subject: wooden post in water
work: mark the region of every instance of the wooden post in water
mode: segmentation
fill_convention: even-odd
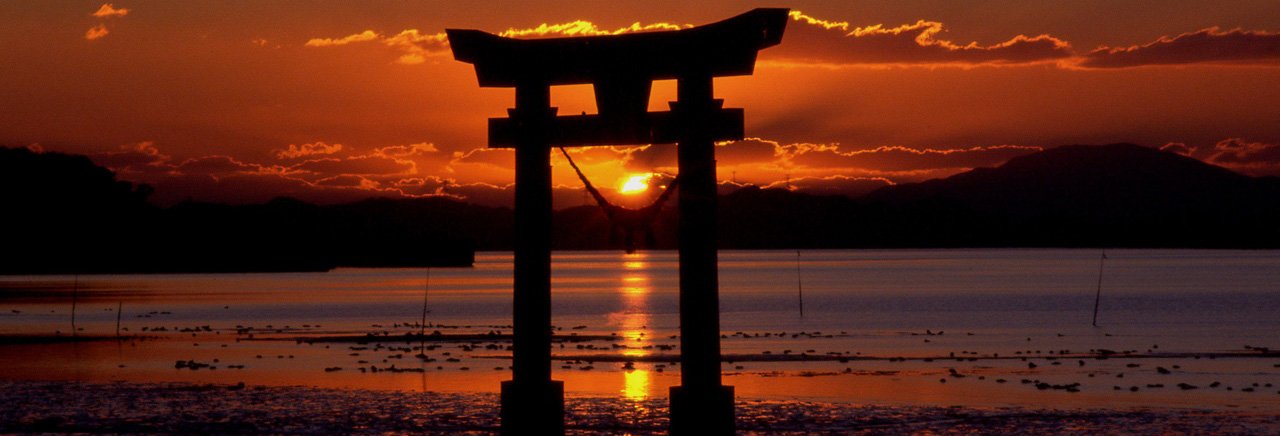
[[[420,323],[420,341],[425,341],[425,322],[428,311],[428,304],[430,280],[430,267],[426,267],[426,271],[424,285],[424,295]]]
[[[802,319],[804,315],[803,286],[801,272],[801,254],[800,250],[796,250],[796,268],[797,280],[798,300],[799,314]]]
[[[71,321],[72,333],[73,337],[78,336],[78,331],[76,323],[76,316],[78,293],[78,275],[75,275],[73,283],[73,295],[71,307]]]
[[[115,335],[118,341],[120,338],[121,319],[122,305],[122,301],[119,300],[117,310],[117,318],[116,322]]]
[[[1103,276],[1103,271],[1104,263],[1107,258],[1104,250],[1100,257],[1098,278],[1095,299],[1095,304],[1093,310],[1093,317],[1092,324],[1094,327],[1098,327],[1097,320],[1100,302],[1100,295]]]

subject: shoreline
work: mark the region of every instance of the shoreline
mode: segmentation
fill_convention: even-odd
[[[0,411],[0,432],[212,432],[225,433],[270,432],[276,433],[491,432],[498,430],[497,394],[490,393],[414,393],[290,386],[248,386],[239,384],[96,382],[0,381],[0,400],[25,406]],[[1259,434],[1280,432],[1280,414],[1245,413],[1203,409],[1166,407],[1064,408],[878,405],[738,398],[737,410],[739,432],[810,432],[875,433],[889,432],[1078,433],[1104,432],[1120,428],[1130,433],[1190,432],[1224,434]],[[632,399],[569,395],[566,400],[566,418],[570,431],[592,434],[665,432],[667,423],[666,398]]]

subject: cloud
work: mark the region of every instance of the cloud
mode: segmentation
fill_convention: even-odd
[[[794,144],[789,146],[790,161],[795,164],[818,168],[854,168],[873,169],[879,171],[913,171],[958,168],[970,168],[995,166],[1017,156],[1043,150],[1041,147],[1013,145],[977,146],[968,148],[939,150],[935,149],[918,149],[900,146],[882,146],[872,149],[849,151],[842,151],[838,145],[828,144]]]
[[[321,47],[340,46],[360,42],[374,41],[380,38],[378,34],[371,30],[366,30],[363,32],[350,35],[340,38],[312,38],[304,44],[308,47]]]
[[[98,10],[91,15],[98,18],[121,17],[126,16],[130,10],[125,8],[115,9],[111,3],[102,4]]]
[[[144,141],[138,143],[121,145],[118,151],[113,151],[89,154],[88,156],[96,163],[117,172],[124,173],[161,173],[175,171],[174,166],[170,162],[172,158],[168,155],[161,153],[152,141]]]
[[[823,177],[806,177],[798,178],[787,181],[778,181],[762,187],[768,189],[785,189],[789,187],[796,191],[819,195],[842,195],[850,197],[858,197],[885,186],[894,185],[893,181],[883,177],[854,177],[842,175]]]
[[[438,153],[439,151],[433,143],[425,143],[391,146],[379,148],[375,149],[374,154],[379,156],[395,158],[402,158],[425,155],[429,153]]]
[[[915,23],[889,27],[879,24],[862,27],[852,27],[849,23],[828,21],[806,15],[799,11],[791,11],[791,17],[798,25],[790,27],[785,43],[762,53],[764,59],[780,60],[784,63],[834,65],[887,64],[913,65],[918,64],[1024,64],[1059,60],[1071,57],[1074,53],[1068,42],[1046,34],[1033,36],[1017,35],[1000,43],[983,45],[973,42],[961,44],[937,37],[946,30],[942,22],[920,20]]]
[[[474,164],[482,164],[505,168],[514,168],[514,162],[515,154],[512,149],[498,148],[479,148],[464,152],[456,152],[452,161],[453,163]]]
[[[1193,32],[1185,33],[1172,37],[1164,36],[1146,45],[1125,47],[1104,47],[1094,50],[1083,56],[1080,66],[1090,68],[1122,68],[1152,65],[1174,65],[1204,63],[1217,64],[1261,64],[1280,65],[1280,34],[1263,31],[1246,31],[1239,29],[1221,31],[1217,26]]]
[[[756,138],[747,138],[743,140],[726,142],[717,144],[716,155],[717,164],[729,166],[767,162],[772,161],[785,154],[785,150],[777,142]]]
[[[241,173],[263,173],[265,168],[261,165],[245,163],[227,155],[214,155],[189,159],[184,161],[176,166],[177,171],[187,174],[199,174],[217,178],[218,177]]]
[[[1258,142],[1250,142],[1240,138],[1230,138],[1218,142],[1210,149],[1206,150],[1207,156],[1202,159],[1207,162],[1223,166],[1252,176],[1280,176],[1280,144],[1274,144]]]
[[[330,155],[341,151],[343,147],[341,144],[327,144],[323,142],[317,142],[298,145],[290,144],[287,149],[275,150],[275,156],[279,159],[290,159],[314,155]]]
[[[323,158],[307,160],[299,164],[288,167],[290,172],[304,172],[322,176],[343,175],[371,175],[414,174],[417,166],[411,161],[400,160],[377,156],[355,156],[343,158]]]
[[[283,195],[317,203],[329,204],[353,201],[371,197],[400,197],[449,196],[460,199],[464,197],[448,193],[445,187],[458,185],[454,180],[419,174],[419,162],[433,159],[442,165],[447,159],[430,142],[377,148],[370,153],[358,155],[341,155],[348,150],[320,142],[290,147],[299,157],[313,157],[288,166],[269,163],[256,163],[225,155],[211,155],[188,158],[177,163],[150,141],[121,145],[120,150],[90,154],[93,161],[118,173],[122,179],[149,184],[157,188],[157,194],[151,198],[162,206],[189,200],[223,202],[240,204],[263,202]],[[504,194],[491,192],[486,198],[502,199]]]
[[[342,46],[355,43],[378,42],[397,51],[401,52],[401,56],[397,59],[397,63],[409,65],[424,63],[427,56],[444,52],[447,48],[447,37],[443,32],[439,33],[424,34],[417,29],[409,29],[392,36],[388,36],[369,30],[339,38],[313,38],[307,41],[304,45],[308,47],[327,47]]]
[[[1184,143],[1176,142],[1171,142],[1160,147],[1159,150],[1187,156],[1191,156],[1196,151],[1196,147],[1191,147]]]
[[[104,24],[99,24],[99,25],[92,27],[85,32],[84,38],[91,41],[99,39],[105,37],[110,33]]]
[[[365,177],[357,175],[344,175],[346,174],[322,179],[313,182],[318,186],[337,187],[354,188],[375,191],[380,190],[380,183]]]
[[[659,22],[650,24],[634,23],[629,26],[611,30],[602,29],[589,21],[577,20],[569,23],[553,24],[543,23],[535,27],[522,29],[511,28],[499,33],[499,36],[514,38],[521,38],[555,36],[594,36],[655,31],[665,31],[678,30],[693,26]]]
[[[424,64],[428,56],[446,53],[449,47],[445,32],[425,33],[417,29],[408,29],[390,36],[370,30],[337,38],[311,38],[304,45],[308,47],[331,47],[376,41],[401,53],[395,62],[406,65]],[[544,23],[531,28],[510,28],[499,33],[501,37],[522,38],[556,36],[576,36],[613,35],[626,33],[680,29],[691,26],[665,23],[644,24],[637,22],[629,26],[611,30],[602,29],[588,21],[579,20],[566,23],[554,24]]]

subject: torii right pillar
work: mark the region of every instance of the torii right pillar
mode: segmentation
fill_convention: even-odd
[[[713,76],[695,74],[677,78],[677,102],[672,104],[673,113],[682,132],[678,145],[678,164],[681,180],[679,195],[679,252],[681,384],[670,389],[671,434],[733,434],[735,430],[734,395],[733,387],[722,385],[721,367],[718,288],[717,221],[717,193],[715,147],[709,121],[723,103],[713,98]]]

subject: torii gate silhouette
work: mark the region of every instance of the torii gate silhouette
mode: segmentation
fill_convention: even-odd
[[[551,380],[550,246],[552,215],[550,153],[554,146],[678,144],[679,198],[679,250],[681,385],[670,389],[672,434],[732,434],[734,430],[733,387],[722,385],[721,374],[717,258],[715,141],[744,138],[743,110],[722,108],[723,100],[713,98],[713,77],[752,75],[759,50],[779,44],[788,20],[789,9],[756,9],[724,21],[682,30],[599,36],[518,40],[474,30],[447,29],[447,36],[456,60],[474,64],[480,87],[515,87],[516,102],[508,117],[488,120],[489,147],[516,148],[513,344],[513,377],[502,384],[500,417],[503,434],[561,434],[564,430],[563,382]],[[550,104],[550,85],[589,84],[594,86],[598,115],[558,116]],[[677,100],[668,112],[647,112],[652,81],[677,79]]]

